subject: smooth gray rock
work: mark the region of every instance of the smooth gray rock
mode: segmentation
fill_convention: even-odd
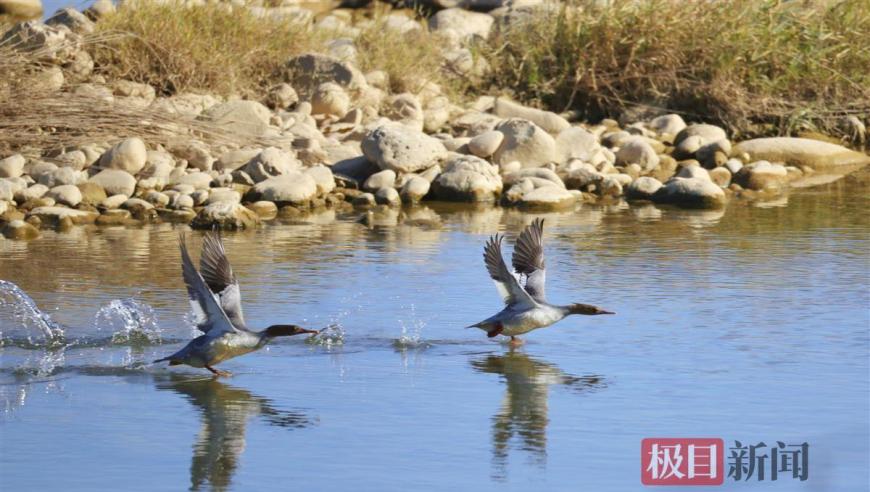
[[[147,157],[147,150],[144,142],[140,139],[135,137],[126,139],[114,145],[101,156],[98,163],[101,168],[106,169],[118,169],[134,175],[141,171],[145,165]]]
[[[362,188],[367,191],[371,192],[375,192],[380,189],[386,187],[394,187],[396,182],[397,175],[393,170],[388,169],[373,174],[365,181]]]
[[[501,145],[504,139],[504,134],[499,131],[492,130],[490,131],[484,132],[472,138],[467,144],[469,151],[474,155],[483,158],[487,158],[493,155]]]
[[[271,113],[268,108],[256,101],[244,100],[234,100],[212,106],[205,110],[199,115],[198,119],[210,122],[226,132],[234,135],[251,136],[263,136],[268,132],[270,125]]]
[[[645,176],[637,179],[630,183],[625,189],[625,195],[628,200],[652,200],[655,195],[663,186],[661,182],[654,178]]]
[[[254,227],[259,224],[260,220],[257,214],[238,203],[222,201],[211,204],[205,207],[199,211],[191,223],[191,227],[197,229],[212,229],[216,227],[225,230],[234,230],[250,228]]]
[[[710,180],[695,177],[689,178],[683,178],[675,177],[668,181],[653,197],[654,201],[662,203],[669,203],[692,208],[718,208],[724,206],[726,200],[726,196],[723,190]]]
[[[429,192],[431,184],[427,179],[414,175],[407,180],[401,188],[400,192],[400,196],[403,202],[408,203],[416,203],[422,200]]]
[[[82,200],[82,193],[77,186],[70,184],[65,185],[61,185],[51,188],[46,195],[47,196],[55,200],[56,203],[72,207],[77,206]]]
[[[294,205],[303,204],[308,202],[317,195],[317,185],[314,179],[309,175],[299,172],[293,172],[268,179],[256,184],[249,193],[253,199],[252,201],[263,200],[271,201],[280,204],[290,204]]]
[[[732,155],[738,156],[747,153],[752,161],[766,160],[772,162],[781,162],[795,167],[808,166],[816,170],[840,170],[847,172],[870,164],[870,155],[851,150],[843,146],[827,142],[803,138],[778,137],[748,140],[737,144],[732,151]]]
[[[445,164],[444,170],[433,183],[433,193],[440,200],[469,202],[494,201],[498,198],[503,188],[502,180],[497,167],[480,158],[472,156],[460,156],[452,159]]]
[[[125,171],[117,169],[106,169],[91,177],[89,181],[95,183],[103,188],[108,195],[124,194],[122,195],[132,196],[136,186],[136,179],[129,173]]]
[[[493,162],[497,164],[506,164],[513,161],[519,161],[523,167],[539,167],[547,163],[557,161],[556,144],[552,136],[544,130],[530,121],[516,118],[511,118],[497,125],[495,129],[501,132],[505,135],[503,142],[493,156]]]
[[[378,127],[364,138],[361,145],[364,154],[370,161],[375,163],[383,170],[390,169],[397,172],[416,172],[432,166],[447,156],[447,150],[439,140],[399,124],[390,124]]]
[[[21,154],[14,154],[1,160],[0,161],[0,178],[5,178],[18,177],[23,174],[26,160]]]

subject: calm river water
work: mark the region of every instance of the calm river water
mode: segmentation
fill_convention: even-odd
[[[482,248],[487,236],[503,230],[511,246],[517,233],[537,215],[496,208],[471,209],[430,205],[395,224],[396,216],[378,217],[373,228],[330,213],[224,236],[229,256],[241,283],[247,319],[254,327],[284,322],[329,329],[317,340],[285,339],[262,351],[222,364],[234,377],[216,380],[203,370],[149,365],[149,361],[175,351],[194,335],[179,266],[176,227],[80,229],[30,242],[1,241],[0,297],[0,489],[5,490],[400,490],[564,490],[623,491],[640,489],[640,439],[647,437],[721,437],[727,444],[809,443],[809,478],[804,483],[782,473],[777,481],[725,481],[724,489],[865,491],[870,483],[870,335],[870,189],[866,173],[759,207],[734,201],[724,212],[692,211],[650,206],[589,206],[565,213],[544,214],[549,296],[554,303],[587,302],[618,312],[616,316],[574,317],[528,336],[519,350],[463,327],[500,310],[501,301],[482,264]],[[60,342],[47,343],[45,329],[63,330]],[[200,232],[189,235],[196,257]]]

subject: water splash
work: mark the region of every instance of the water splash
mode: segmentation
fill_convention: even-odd
[[[8,415],[20,408],[24,406],[27,399],[29,386],[21,384],[23,385],[6,384],[8,385],[0,385],[0,405],[2,405],[3,413],[4,415]]]
[[[429,346],[429,343],[422,339],[422,334],[426,324],[424,320],[417,317],[416,312],[415,305],[412,304],[409,309],[409,320],[405,320],[401,318],[398,320],[401,327],[401,334],[399,338],[394,341],[394,345],[400,349],[406,349],[425,348]]]
[[[331,348],[344,345],[345,333],[344,329],[338,322],[331,322],[316,335],[308,338],[305,343],[324,347],[328,350],[333,349]]]
[[[29,348],[36,348],[60,346],[64,343],[64,332],[60,325],[53,321],[50,316],[39,309],[34,300],[15,284],[4,280],[0,280],[0,314],[12,316],[12,322],[4,325],[11,327],[0,331],[0,347],[11,342]],[[19,330],[23,331],[23,337],[17,337]]]
[[[99,331],[111,333],[112,343],[117,345],[132,344],[159,344],[162,338],[160,329],[157,322],[157,317],[152,307],[147,304],[131,298],[110,301],[107,305],[100,308],[95,317],[95,325]]]

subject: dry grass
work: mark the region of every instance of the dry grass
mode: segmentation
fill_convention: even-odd
[[[95,96],[75,93],[76,83],[67,83],[61,92],[46,82],[45,72],[54,65],[46,60],[72,47],[69,43],[35,51],[23,51],[7,43],[0,46],[0,73],[4,74],[0,87],[0,155],[16,152],[39,155],[48,150],[56,150],[135,135],[156,143],[167,141],[179,136],[186,136],[217,144],[246,143],[243,136],[228,133],[206,122],[178,115],[167,114],[149,109],[109,103]],[[118,42],[117,36],[97,35],[84,38],[83,43],[88,47]]]
[[[441,40],[424,28],[403,34],[387,28],[387,11],[377,9],[357,14],[368,18],[355,41],[360,69],[386,71],[392,92],[417,91],[426,80],[438,83],[454,100],[483,94],[506,93],[519,100],[557,111],[576,110],[590,120],[650,106],[683,113],[695,120],[711,121],[729,127],[737,137],[748,134],[790,134],[805,128],[833,132],[836,119],[846,114],[870,115],[870,45],[865,40],[870,28],[869,0],[836,0],[813,2],[762,0],[614,0],[606,9],[581,9],[582,0],[568,0],[554,10],[541,11],[475,47],[476,55],[485,57],[492,68],[483,80],[463,80],[445,71],[440,53]],[[265,88],[274,84],[288,58],[307,52],[324,52],[326,41],[338,34],[313,29],[309,23],[260,18],[247,9],[228,10],[227,4],[209,3],[199,7],[184,7],[178,4],[128,1],[114,14],[99,21],[96,34],[85,39],[98,71],[109,80],[124,79],[148,83],[163,96],[188,91],[226,95],[235,94],[261,99]],[[210,142],[233,138],[203,123],[148,111],[109,105],[89,97],[75,95],[69,80],[62,94],[36,85],[45,53],[22,53],[2,45],[0,55],[0,150],[61,147],[130,135],[159,138],[169,135],[192,134]]]
[[[557,111],[573,109],[592,119],[616,115],[639,105],[657,106],[728,126],[738,133],[791,133],[802,128],[825,127],[844,114],[870,114],[870,44],[866,43],[870,27],[870,4],[865,0],[810,2],[766,0],[677,1],[671,0],[615,0],[609,8],[581,10],[579,2],[567,2],[559,9],[533,16],[528,22],[497,34],[483,50],[494,69],[484,88],[508,92],[518,99],[534,102]]]
[[[187,7],[171,2],[126,2],[116,12],[97,23],[99,33],[125,33],[125,38],[92,51],[100,72],[110,78],[122,78],[151,85],[162,95],[188,91],[204,91],[222,95],[237,94],[247,96],[257,93],[291,56],[320,48],[323,40],[304,23],[268,18],[260,18],[246,8],[229,8],[229,4],[210,3],[202,6]]]
[[[100,33],[124,33],[128,37],[95,50],[94,57],[100,71],[109,78],[122,78],[152,85],[163,95],[187,91],[201,91],[224,95],[236,94],[253,97],[261,96],[263,89],[273,84],[288,58],[310,52],[325,52],[327,41],[343,34],[313,28],[310,23],[257,17],[247,8],[228,9],[225,4],[213,3],[192,7],[171,3],[127,2],[114,14],[97,23]],[[362,22],[359,36],[354,39],[361,71],[382,70],[388,74],[392,90],[398,92],[419,89],[422,80],[445,81],[437,39],[425,29],[402,33],[387,28],[388,9],[382,7],[359,12],[369,18]]]
[[[421,28],[404,33],[387,28],[387,16],[385,10],[375,10],[369,22],[362,24],[361,32],[355,40],[360,68],[365,72],[379,70],[386,72],[389,78],[390,90],[395,93],[419,91],[426,82],[435,82],[448,91],[453,91],[456,82],[444,68],[444,64],[440,49],[444,43],[423,24]]]

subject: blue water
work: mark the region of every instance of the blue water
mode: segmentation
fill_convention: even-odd
[[[255,327],[288,321],[310,327],[332,326],[329,337],[315,342],[295,338],[220,365],[235,376],[215,381],[206,371],[145,364],[177,349],[193,335],[178,265],[177,227],[78,229],[27,243],[0,240],[0,278],[16,283],[66,333],[60,347],[46,348],[44,334],[8,290],[0,315],[0,489],[5,490],[441,490],[640,490],[640,439],[647,437],[720,437],[727,443],[810,443],[809,480],[725,481],[724,489],[865,491],[870,481],[870,225],[866,213],[870,200],[867,184],[851,178],[820,188],[792,193],[786,207],[760,207],[734,202],[723,212],[686,211],[652,206],[588,206],[564,213],[544,214],[549,296],[554,302],[589,302],[617,312],[617,316],[575,317],[526,336],[527,343],[516,350],[465,327],[500,309],[500,300],[482,265],[482,247],[489,234],[506,231],[508,245],[536,215],[494,208],[477,210],[432,205],[411,214],[437,220],[410,222],[388,215],[374,228],[328,213],[309,217],[306,223],[272,224],[254,231],[225,234],[226,248],[242,286],[247,320]]]

